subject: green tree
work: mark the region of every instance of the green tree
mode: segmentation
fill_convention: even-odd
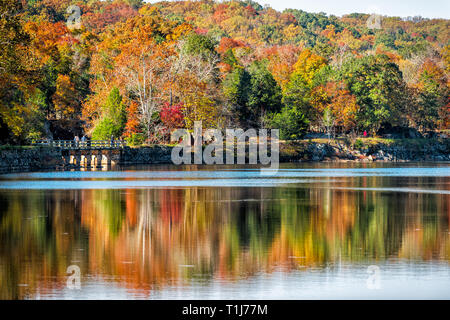
[[[248,97],[248,107],[250,114],[250,121],[253,121],[255,126],[262,125],[262,121],[267,113],[277,112],[281,109],[282,103],[282,95],[280,87],[272,75],[267,69],[266,64],[261,62],[255,62],[249,67],[250,79],[250,89]]]
[[[102,116],[93,131],[92,136],[93,140],[106,140],[113,136],[116,138],[121,136],[125,128],[126,123],[127,119],[126,114],[126,108],[122,101],[122,97],[118,89],[114,88],[111,92],[107,100],[102,108]]]
[[[272,25],[262,24],[258,29],[259,36],[260,36],[263,41],[267,44],[276,44],[280,42],[281,42],[281,35],[276,26]]]
[[[392,124],[399,124],[405,118],[401,116],[406,103],[405,101],[406,85],[402,77],[402,74],[396,64],[390,61],[388,57],[384,55],[370,56],[362,58],[350,60],[341,71],[342,76],[352,94],[356,96],[357,102],[360,108],[356,117],[357,124],[361,129],[370,130],[375,133],[384,121]]]
[[[290,82],[286,86],[283,93],[283,103],[286,105],[291,105],[300,110],[305,114],[308,119],[314,118],[313,114],[313,110],[309,102],[310,102],[311,86],[307,83],[303,77],[295,73],[291,78]]]
[[[202,35],[195,33],[190,33],[186,38],[183,48],[186,53],[192,55],[199,55],[204,58],[208,57],[211,55],[216,55],[215,48],[216,43],[208,36]]]
[[[232,115],[235,119],[236,123],[243,125],[245,121],[249,115],[249,111],[247,107],[248,101],[248,97],[251,84],[250,83],[250,79],[251,77],[247,70],[242,67],[236,67],[228,74],[223,83],[223,91],[224,95],[228,102],[230,111]]]
[[[281,112],[273,114],[268,117],[267,121],[272,128],[276,129],[280,129],[280,139],[285,140],[294,140],[302,138],[306,133],[310,124],[304,115],[298,108],[286,106],[282,108]]]
[[[254,62],[247,70],[242,67],[237,67],[228,74],[223,84],[223,88],[224,94],[228,101],[231,107],[231,111],[235,116],[238,123],[244,127],[256,127],[261,126],[265,115],[269,113],[277,112],[281,109],[282,103],[282,99],[281,88],[267,69],[265,63],[259,62]]]

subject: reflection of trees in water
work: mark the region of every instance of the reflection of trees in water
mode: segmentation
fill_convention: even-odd
[[[218,277],[233,281],[260,271],[270,272],[276,268],[285,270],[347,261],[383,260],[392,256],[415,259],[450,259],[448,227],[449,198],[445,194],[387,193],[333,189],[325,183],[318,186],[327,188],[217,188],[50,191],[14,192],[0,193],[0,259],[0,298],[24,298],[28,294],[62,288],[65,284],[67,265],[78,264],[84,274],[119,276],[123,284],[131,289],[149,289],[170,284],[181,285],[193,277],[207,280]],[[385,178],[357,178],[334,185],[347,187],[386,184]]]
[[[45,192],[37,191],[16,191],[2,193],[0,207],[6,208],[1,217],[0,226],[0,299],[14,299],[23,298],[40,292],[44,293],[50,290],[63,287],[65,283],[64,278],[67,266],[75,263],[71,261],[79,261],[80,267],[87,259],[87,252],[79,249],[88,247],[84,240],[85,234],[76,215],[73,199],[75,191],[66,192],[54,191]]]

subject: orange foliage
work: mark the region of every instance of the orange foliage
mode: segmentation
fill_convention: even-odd
[[[217,52],[220,52],[218,53],[223,54],[229,50],[229,49],[233,49],[239,47],[247,47],[247,45],[242,41],[229,38],[225,37],[223,37],[220,42],[219,47],[218,45]]]
[[[128,115],[125,129],[124,136],[128,138],[132,137],[133,135],[141,132],[140,128],[140,124],[138,110],[138,105],[135,101],[131,101],[127,109],[127,115]]]
[[[79,102],[78,93],[76,89],[69,76],[59,74],[56,83],[56,91],[52,98],[57,116],[64,118],[74,118],[78,114],[79,110]]]
[[[64,46],[78,43],[77,39],[71,36],[65,24],[61,22],[55,23],[45,21],[43,22],[29,22],[24,26],[31,38],[29,49],[34,54],[32,55],[40,60],[35,62],[42,66],[51,58],[58,59],[59,52]]]
[[[339,126],[347,130],[356,126],[355,118],[356,114],[359,109],[356,99],[346,88],[343,82],[336,83],[334,82],[330,82],[323,86],[319,86],[314,89],[312,95],[312,104],[317,113],[322,114],[327,107],[331,112],[335,121],[335,125]]]
[[[258,58],[263,59],[265,58],[269,60],[268,69],[272,74],[274,78],[277,82],[282,88],[288,83],[290,79],[290,75],[293,73],[295,64],[298,60],[298,56],[302,49],[300,46],[290,45],[284,45],[282,46],[274,46],[264,49],[258,53]]]

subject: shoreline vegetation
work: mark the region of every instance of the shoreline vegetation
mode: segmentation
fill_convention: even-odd
[[[69,140],[85,137],[95,140],[124,139],[130,145],[156,145],[168,143],[172,129],[192,130],[196,122],[201,121],[206,128],[279,129],[281,140],[299,141],[312,132],[325,133],[329,136],[355,135],[403,138],[432,138],[448,132],[450,125],[450,36],[449,19],[380,17],[380,27],[371,28],[369,14],[349,13],[339,17],[322,13],[309,13],[298,8],[279,11],[251,0],[239,1],[167,1],[148,3],[142,0],[19,0],[0,0],[0,43],[4,44],[0,54],[0,144],[25,145],[40,139]],[[79,17],[75,22],[69,8],[74,8]],[[345,148],[337,147],[338,153],[346,153]]]
[[[309,139],[290,141],[280,141],[280,163],[301,162],[425,162],[443,162],[450,161],[450,139],[446,138],[418,139],[393,139],[371,138],[361,138],[354,140],[343,138],[335,139]],[[0,149],[0,173],[28,171],[51,170],[72,170],[81,168],[71,165],[64,165],[63,151],[57,148],[42,146],[14,146],[2,145]],[[125,165],[172,164],[171,157],[172,145],[159,145],[154,145],[135,147],[126,147],[121,150],[119,165]]]

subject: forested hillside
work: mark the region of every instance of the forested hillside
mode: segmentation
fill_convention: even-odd
[[[380,28],[368,28],[369,15],[353,13],[340,17],[309,13],[294,8],[280,12],[252,1],[184,1],[147,4],[140,0],[0,0],[0,139],[2,143],[27,143],[40,138],[71,139],[76,135],[86,134],[94,139],[124,138],[131,144],[168,142],[170,131],[175,128],[192,128],[194,121],[202,120],[204,127],[281,128],[282,139],[298,139],[310,130],[344,133],[367,131],[370,135],[394,127],[410,127],[422,131],[443,131],[449,129],[450,20],[439,19],[382,17]],[[79,6],[81,22],[77,18],[77,9],[71,5]]]

